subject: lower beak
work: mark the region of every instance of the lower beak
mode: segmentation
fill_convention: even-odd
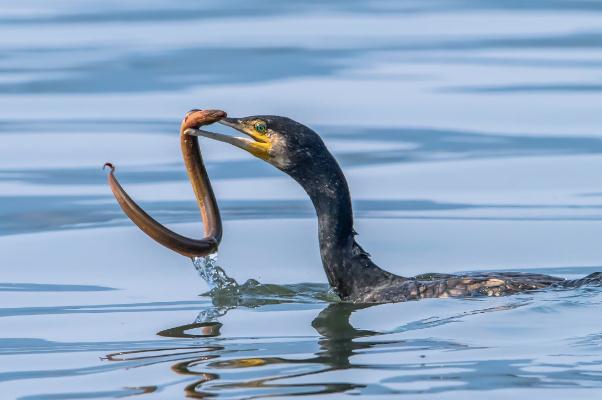
[[[235,137],[199,129],[187,129],[184,133],[194,136],[200,136],[231,144],[244,150],[262,159],[267,160],[269,157],[270,144],[257,141],[251,137],[250,138],[240,137]],[[243,126],[237,118],[222,118],[218,123],[232,128],[246,134]]]

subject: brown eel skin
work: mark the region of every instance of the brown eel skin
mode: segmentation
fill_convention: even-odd
[[[216,252],[221,241],[222,235],[222,224],[218,206],[201,155],[197,136],[190,136],[187,132],[212,123],[226,117],[226,113],[220,110],[190,110],[183,119],[180,129],[180,140],[182,153],[187,173],[193,189],[200,210],[204,228],[205,237],[201,239],[194,239],[183,236],[170,230],[162,225],[143,210],[127,193],[120,184],[115,175],[115,167],[110,163],[104,164],[111,169],[108,178],[108,182],[113,193],[123,211],[140,229],[153,239],[164,246],[182,255],[189,257],[202,257]]]

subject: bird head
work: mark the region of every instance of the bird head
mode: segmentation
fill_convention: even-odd
[[[317,157],[327,151],[325,145],[318,134],[306,126],[286,117],[267,115],[239,118],[223,118],[216,122],[244,133],[247,137],[235,137],[202,130],[196,130],[190,133],[198,136],[202,136],[232,144],[273,165],[279,169],[289,173],[297,166],[315,162]]]

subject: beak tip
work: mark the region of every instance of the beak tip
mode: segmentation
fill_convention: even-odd
[[[211,112],[212,116],[217,119],[217,118],[222,119],[227,117],[227,113],[225,111],[219,110],[208,110],[208,112]]]

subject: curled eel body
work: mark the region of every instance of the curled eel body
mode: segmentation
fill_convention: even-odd
[[[164,246],[182,255],[189,257],[199,257],[208,255],[216,252],[221,241],[222,235],[222,224],[218,206],[203,162],[197,137],[187,134],[189,130],[213,123],[225,117],[226,113],[220,110],[193,110],[186,114],[181,124],[180,131],[180,140],[182,153],[188,176],[191,183],[200,210],[203,223],[205,237],[201,239],[194,239],[183,236],[170,230],[151,217],[130,197],[120,184],[115,175],[115,167],[109,163],[105,164],[110,170],[108,181],[111,189],[120,206],[127,216],[144,232],[153,239]]]

